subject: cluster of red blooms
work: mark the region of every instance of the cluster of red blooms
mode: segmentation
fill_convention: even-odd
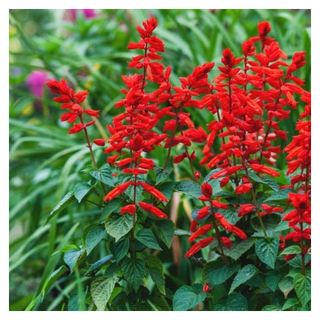
[[[58,97],[54,97],[53,100],[57,102],[62,104],[61,109],[64,110],[68,110],[70,111],[61,115],[61,121],[68,121],[68,123],[74,123],[79,117],[80,123],[75,123],[69,130],[69,134],[77,133],[94,124],[96,120],[89,121],[88,123],[84,123],[83,118],[83,113],[84,113],[92,117],[99,117],[99,110],[83,109],[80,105],[86,98],[89,92],[85,91],[81,91],[76,93],[75,94],[73,89],[68,87],[68,85],[65,79],[62,79],[61,82],[54,80],[47,81],[47,85],[52,93],[61,95]],[[94,141],[99,145],[103,143],[102,139],[98,139]]]
[[[281,120],[289,117],[290,111],[284,108],[288,107],[295,110],[297,103],[294,99],[294,94],[300,95],[303,101],[310,104],[310,94],[301,88],[304,84],[303,80],[293,75],[295,71],[305,65],[305,52],[299,52],[295,53],[290,64],[284,61],[287,57],[275,40],[267,36],[271,29],[269,22],[260,22],[258,26],[259,36],[251,38],[242,44],[243,56],[238,58],[234,56],[230,49],[223,50],[221,61],[223,65],[218,67],[221,72],[213,81],[213,85],[207,84],[208,92],[196,105],[201,108],[206,107],[217,119],[208,124],[209,133],[203,150],[204,156],[201,163],[212,169],[216,166],[221,169],[211,175],[210,179],[220,179],[221,188],[228,184],[233,187],[237,195],[250,192],[252,196],[252,203],[242,204],[238,203],[239,207],[238,212],[239,217],[255,212],[256,215],[261,216],[283,211],[283,208],[262,204],[258,205],[255,195],[254,183],[250,178],[250,171],[260,176],[264,174],[274,177],[281,176],[278,172],[268,165],[274,166],[278,154],[282,152],[280,146],[271,143],[277,139],[287,140],[286,132],[280,129],[279,124]],[[296,125],[301,134],[284,150],[289,152],[288,174],[300,167],[307,171],[292,178],[293,185],[306,179],[310,154],[310,121],[300,122]],[[221,153],[214,155],[212,147],[216,137],[222,138]],[[225,230],[232,232],[223,215],[215,213],[214,216]],[[213,207],[210,212],[210,205],[199,210],[197,220],[213,214]],[[191,254],[200,250],[198,243],[190,249]],[[257,54],[255,44],[259,40],[261,44],[261,52]],[[308,105],[302,117],[310,115],[310,106]],[[194,235],[202,234],[202,230],[208,232],[207,228],[201,227]],[[239,62],[243,62],[243,68],[239,67]],[[193,221],[191,231],[195,230]],[[263,120],[264,113],[268,120]]]
[[[194,255],[203,248],[209,245],[215,238],[218,242],[222,252],[222,243],[226,248],[230,249],[232,245],[232,241],[227,237],[223,236],[221,237],[217,226],[217,222],[225,230],[234,234],[243,239],[247,238],[246,234],[240,229],[234,225],[230,224],[221,213],[214,211],[221,209],[228,209],[228,205],[217,200],[212,200],[213,192],[212,186],[208,183],[203,183],[201,186],[202,194],[199,198],[205,205],[206,201],[209,204],[200,209],[197,214],[197,219],[193,220],[191,226],[190,231],[195,233],[189,237],[188,241],[190,242],[195,241],[198,237],[207,234],[213,227],[216,234],[216,238],[212,237],[208,237],[201,240],[192,246],[186,254],[185,253],[185,258],[190,257]],[[207,224],[198,228],[198,224],[196,220],[198,220],[207,219],[205,218],[211,217],[212,223]]]
[[[192,143],[205,143],[201,164],[211,168],[218,167],[208,180],[218,179],[221,187],[233,188],[238,198],[238,216],[257,214],[262,224],[261,216],[281,212],[282,208],[263,203],[258,205],[255,193],[255,184],[251,177],[253,173],[263,180],[265,175],[278,178],[279,174],[274,168],[278,154],[282,152],[280,145],[273,145],[277,139],[287,140],[287,132],[280,129],[280,121],[289,117],[290,111],[286,108],[297,109],[296,94],[307,104],[297,125],[298,134],[284,150],[288,155],[288,174],[292,174],[299,168],[301,172],[291,178],[291,187],[300,186],[299,191],[304,190],[303,194],[289,194],[289,198],[295,208],[292,212],[286,214],[284,218],[294,230],[283,239],[301,243],[301,249],[304,256],[310,246],[310,228],[304,228],[304,224],[311,224],[310,217],[311,136],[311,120],[301,120],[311,114],[311,94],[302,88],[304,82],[293,73],[305,65],[305,52],[294,53],[291,63],[284,62],[288,58],[281,49],[278,42],[268,36],[271,30],[269,22],[258,23],[258,36],[250,38],[242,44],[242,57],[235,57],[230,49],[223,50],[219,75],[210,82],[207,74],[215,67],[213,62],[206,63],[195,68],[191,75],[180,78],[181,87],[173,87],[170,82],[171,67],[164,68],[164,64],[156,61],[163,59],[159,53],[164,52],[164,43],[152,33],[158,24],[156,18],[151,18],[136,28],[140,35],[140,40],[134,43],[130,42],[128,49],[141,49],[143,53],[132,58],[128,68],[142,69],[142,73],[122,77],[127,88],[120,91],[125,94],[125,98],[116,103],[115,108],[124,107],[126,111],[114,117],[112,124],[107,126],[111,136],[108,141],[109,145],[104,151],[108,155],[107,162],[119,168],[123,173],[131,175],[104,197],[104,201],[109,201],[126,191],[129,187],[133,187],[133,202],[121,208],[121,214],[135,214],[137,206],[159,218],[167,218],[166,214],[154,204],[136,201],[137,188],[141,188],[161,202],[168,202],[167,198],[153,186],[143,182],[139,175],[146,174],[156,166],[153,160],[142,156],[163,143],[168,152],[164,168],[168,163],[172,147],[182,143],[184,151],[172,160],[176,164],[188,158],[194,180],[199,180],[201,174],[194,172],[192,162],[196,157],[194,150],[191,154],[188,149]],[[220,236],[219,227],[243,239],[248,237],[242,230],[227,221],[221,209],[229,209],[228,204],[215,200],[210,183],[206,182],[201,185],[203,207],[198,211],[196,219],[192,223],[190,229],[193,233],[188,240],[191,242],[213,230],[215,236],[206,237],[192,246],[185,256],[189,258],[213,241],[217,240],[223,257],[223,246],[231,249],[232,242],[227,236]],[[84,130],[95,121],[84,123],[82,118],[83,112],[94,117],[100,116],[96,110],[84,110],[79,105],[88,96],[86,91],[74,93],[64,79],[60,82],[49,80],[48,85],[52,92],[61,95],[53,100],[63,103],[62,108],[70,111],[62,115],[61,120],[70,123],[80,119],[70,130],[70,134]],[[187,111],[190,107],[209,110],[217,119],[207,124],[208,134],[202,127],[196,128]],[[165,115],[171,118],[164,123],[163,131],[172,134],[160,133],[154,129]],[[252,202],[240,204],[239,195],[251,193]],[[216,137],[222,140],[219,154],[214,154],[213,147]],[[156,90],[149,93],[145,91],[148,81],[158,86]],[[104,139],[96,139],[94,143],[104,146]],[[207,224],[198,226],[201,219],[205,219]],[[257,52],[257,43],[260,43],[260,53]]]
[[[124,182],[111,191],[105,196],[104,200],[109,201],[125,191],[129,186],[133,186],[134,191],[133,200],[133,204],[127,205],[121,209],[121,214],[135,214],[137,205],[145,211],[150,213],[159,218],[167,218],[167,215],[154,205],[146,202],[136,202],[136,189],[140,187],[153,196],[161,202],[168,202],[168,199],[158,190],[153,186],[138,180],[137,175],[146,174],[155,167],[154,160],[142,157],[142,152],[148,153],[153,150],[155,146],[159,145],[166,139],[167,135],[158,133],[153,129],[161,118],[166,114],[166,110],[161,110],[157,104],[160,96],[153,93],[147,93],[145,90],[147,80],[160,84],[168,79],[170,74],[170,69],[164,70],[163,65],[158,62],[154,62],[154,60],[160,60],[162,56],[157,53],[164,51],[164,45],[160,39],[153,35],[153,31],[158,26],[155,17],[143,22],[143,27],[137,27],[141,40],[137,43],[130,43],[127,49],[142,49],[144,54],[133,57],[129,64],[129,68],[143,69],[143,74],[136,74],[122,77],[127,89],[120,90],[126,95],[125,98],[116,103],[116,108],[124,106],[126,112],[114,117],[112,125],[106,126],[112,135],[109,139],[110,146],[104,150],[107,155],[114,152],[118,154],[108,157],[107,161],[112,164],[115,164],[123,173],[133,175],[132,180]]]
[[[285,215],[283,220],[289,222],[289,226],[295,230],[280,239],[283,241],[279,246],[284,249],[286,240],[291,240],[295,243],[300,243],[302,259],[304,264],[304,256],[306,255],[311,244],[311,226],[311,212],[311,207],[310,203],[311,199],[311,187],[310,183],[311,173],[311,120],[301,120],[311,116],[311,94],[301,89],[300,92],[302,101],[306,103],[305,109],[300,115],[300,119],[297,123],[296,128],[299,133],[298,135],[293,137],[293,141],[283,150],[288,153],[286,158],[288,162],[288,169],[287,174],[291,174],[300,168],[300,173],[291,177],[291,188],[295,188],[296,184],[299,194],[289,193],[289,203],[292,203],[294,210]],[[285,256],[285,260],[290,260],[297,255],[290,254]]]

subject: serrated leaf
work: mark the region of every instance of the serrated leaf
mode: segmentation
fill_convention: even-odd
[[[279,288],[283,293],[285,298],[286,299],[291,290],[294,288],[292,278],[288,277],[284,277],[278,284]]]
[[[282,189],[277,191],[264,201],[265,202],[269,202],[286,201],[288,198],[288,193],[292,193],[291,192],[295,193],[295,190],[291,189]]]
[[[188,180],[183,180],[176,184],[175,189],[178,192],[180,192],[191,196],[197,198],[203,195],[202,194],[202,193],[200,185],[197,182]]]
[[[123,215],[115,214],[111,214],[113,215],[108,216],[105,226],[108,233],[110,235],[115,238],[116,242],[125,235],[132,229],[133,225],[133,216],[127,214]]]
[[[224,248],[224,254],[236,260],[243,254],[250,249],[257,240],[258,239],[250,238],[249,239],[242,241],[238,243],[233,243],[231,249],[228,249]]]
[[[265,279],[265,281],[268,287],[274,292],[276,291],[277,286],[279,282],[282,277],[282,273],[280,273],[276,271],[273,271],[268,273]]]
[[[216,268],[215,264],[211,264],[210,262],[205,265],[204,274],[205,281],[207,281],[212,285],[219,285],[223,283],[228,279],[238,270],[239,270],[239,265],[238,265],[231,267],[223,266],[220,268]]]
[[[168,248],[170,248],[172,243],[174,232],[174,224],[171,220],[167,219],[165,220],[158,220],[153,223],[153,226],[155,231],[158,236],[164,243]]]
[[[255,275],[258,271],[258,270],[254,265],[248,264],[250,265],[247,265],[240,270],[234,279],[230,289],[229,294],[230,294],[239,286],[244,283]]]
[[[262,177],[261,179],[265,184],[266,185],[268,186],[273,190],[277,192],[279,191],[279,186],[275,180],[271,178],[266,176],[267,177]]]
[[[281,216],[273,214],[274,215],[267,215],[262,217],[262,218],[264,225],[267,230],[268,231],[272,231],[274,234],[274,229],[280,224],[281,220]],[[254,217],[250,221],[253,228],[258,231],[262,231],[262,228],[258,217]]]
[[[112,176],[112,172],[109,164],[107,163],[98,170],[91,170],[89,174],[97,180],[100,181],[105,184],[112,187],[114,186],[114,184]]]
[[[68,271],[68,267],[67,269],[63,264],[62,266],[53,272],[47,279],[45,283],[41,292],[42,296],[44,296],[49,290],[55,281],[57,281],[62,275]]]
[[[228,297],[227,302],[227,311],[248,311],[248,305],[247,300],[244,296],[239,293],[234,292]]]
[[[70,270],[70,275],[74,270],[83,260],[85,256],[85,252],[86,253],[84,249],[79,250],[75,249],[71,249],[65,253],[63,259],[64,261],[68,266]]]
[[[296,274],[293,279],[293,283],[295,291],[303,307],[304,306],[311,300],[311,273],[309,272],[305,274],[307,275],[300,274]]]
[[[301,249],[300,246],[294,245],[287,247],[283,252],[282,250],[281,255],[295,254],[299,254],[301,253]]]
[[[264,184],[264,181],[258,176],[253,172],[250,170],[249,169],[248,174],[251,180],[255,181],[255,182]]]
[[[105,229],[103,226],[99,225],[89,230],[88,234],[86,235],[85,242],[85,248],[88,256],[97,244],[99,244],[102,239],[107,236],[107,234]]]
[[[200,303],[205,300],[206,296],[206,295],[202,290],[202,285],[198,283],[191,286],[186,285],[179,288],[174,295],[173,300],[173,311],[186,311],[193,308],[199,303]]]
[[[163,266],[161,261],[156,256],[150,255],[146,257],[146,263],[147,269],[150,274],[151,277],[161,293],[164,295],[166,294],[165,287],[165,280]]]
[[[162,250],[162,249],[159,245],[154,235],[150,229],[141,229],[137,234],[135,238],[143,244],[149,248],[159,250],[163,251]]]
[[[71,191],[67,193],[62,199],[54,208],[50,213],[46,221],[46,224],[56,215],[71,204],[76,200],[74,196],[74,192],[72,191]]]
[[[92,282],[90,290],[93,302],[94,302],[97,307],[98,312],[99,311],[104,311],[107,303],[109,300],[116,284],[118,280],[118,278],[115,274],[113,277],[109,278],[104,277],[100,277],[96,279]]]
[[[297,254],[294,258],[289,261],[288,260],[288,264],[294,268],[299,268],[301,270],[302,263],[302,259],[301,254]],[[310,254],[306,254],[305,257],[305,264],[306,264],[311,260],[311,256]]]
[[[92,186],[91,186],[86,183],[81,182],[76,185],[74,191],[74,195],[78,202],[80,203],[82,200],[89,192],[92,188]]]
[[[135,291],[137,291],[142,283],[144,276],[146,268],[145,269],[145,264],[144,260],[138,259],[133,259],[126,257],[124,261],[122,262],[121,269],[123,272],[123,274],[127,281],[131,284]]]
[[[154,170],[156,177],[156,185],[165,180],[166,180],[172,171],[173,169],[169,167],[168,167],[165,169],[156,166],[155,165]]]
[[[125,237],[114,243],[113,244],[113,249],[116,260],[116,263],[120,263],[119,262],[123,257],[125,257],[129,250],[130,242],[129,238],[127,237]]]
[[[113,258],[113,255],[111,254],[109,255],[108,255],[99,260],[92,264],[86,273],[87,274],[88,274],[93,271],[94,271],[99,268],[105,264]]]
[[[103,212],[101,216],[101,219],[106,219],[111,213],[115,212],[120,213],[121,205],[122,200],[118,198],[114,198],[116,199],[113,199],[107,203],[103,210]]]
[[[161,184],[161,185],[157,187],[158,190],[163,193],[166,198],[170,201],[171,198],[173,193],[176,182],[168,181],[170,182],[165,182]],[[166,202],[162,202],[165,204],[166,204]]]
[[[274,269],[275,263],[276,260],[279,247],[279,238],[280,237],[272,238],[271,242],[270,242],[266,239],[262,239],[258,240],[255,244],[255,247],[256,253],[260,260],[267,265],[273,269]]]
[[[191,236],[192,234],[193,233],[187,230],[179,229],[175,229],[174,231],[174,235],[177,236]]]

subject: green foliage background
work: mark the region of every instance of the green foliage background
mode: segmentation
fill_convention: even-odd
[[[52,79],[64,77],[78,90],[89,89],[88,103],[92,108],[101,110],[100,127],[91,127],[90,136],[94,138],[106,137],[105,125],[111,123],[112,117],[122,111],[114,108],[114,103],[123,97],[119,90],[123,87],[121,75],[134,72],[127,69],[127,63],[133,54],[126,49],[129,42],[139,40],[135,27],[148,17],[154,15],[160,22],[155,34],[165,41],[166,51],[163,55],[165,65],[172,65],[172,80],[174,85],[179,85],[179,76],[186,76],[199,64],[209,61],[219,63],[222,49],[228,47],[237,55],[241,56],[241,42],[257,34],[257,23],[267,19],[272,27],[271,37],[275,37],[290,58],[296,51],[306,51],[308,64],[300,72],[301,78],[306,80],[306,90],[310,90],[311,58],[311,16],[308,10],[125,10],[98,10],[98,17],[87,20],[79,10],[76,21],[70,21],[66,10],[10,10],[10,102],[9,106],[10,126],[10,310],[24,310],[41,288],[46,278],[63,263],[61,254],[52,254],[67,243],[80,243],[82,231],[102,213],[88,203],[76,204],[70,207],[44,226],[48,214],[69,189],[82,180],[80,170],[90,163],[89,154],[81,135],[68,136],[67,124],[59,122],[60,106],[52,101],[49,92],[45,89],[43,98],[36,98],[30,93],[25,81],[28,75],[34,70],[46,70]],[[181,254],[178,264],[174,264],[171,250],[167,250],[159,255],[165,266],[165,273],[173,292],[183,284],[193,284],[200,276],[200,271],[192,266]],[[73,281],[66,276],[56,283],[43,303],[36,305],[35,310],[64,310],[64,300],[75,290],[86,290],[86,279],[75,273]],[[179,207],[177,227],[188,230],[189,220],[186,214],[191,205],[185,198]],[[189,111],[195,123],[204,127],[213,118],[206,111],[194,109]],[[290,119],[283,122],[282,129],[289,131],[289,138],[295,134],[294,123],[298,116],[297,110]],[[180,178],[191,176],[187,164],[182,163],[175,167],[175,175]],[[105,248],[102,242],[91,256],[92,263],[106,255]],[[105,155],[98,147],[95,151],[100,167],[105,161]],[[153,155],[163,166],[164,159],[161,150],[155,150]],[[182,254],[187,250],[188,242],[184,239],[181,243]],[[284,170],[284,158],[280,157],[277,166]],[[205,168],[196,167],[202,174],[206,174]],[[214,77],[217,73],[216,67],[210,76]]]

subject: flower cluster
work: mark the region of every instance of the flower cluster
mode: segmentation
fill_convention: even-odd
[[[61,82],[54,80],[47,81],[47,85],[52,93],[60,95],[58,97],[54,97],[53,100],[57,102],[62,104],[61,109],[64,110],[68,110],[70,111],[61,115],[61,121],[67,121],[68,123],[72,123],[79,119],[81,123],[74,123],[73,127],[69,128],[69,134],[77,133],[81,131],[94,124],[96,120],[92,120],[86,123],[84,122],[83,118],[83,114],[86,114],[92,117],[99,117],[99,110],[85,109],[80,106],[80,105],[86,98],[89,92],[85,91],[80,91],[75,93],[73,89],[69,87],[65,79],[62,79]]]
[[[283,208],[263,203],[259,204],[256,197],[255,182],[259,179],[264,179],[264,174],[273,178],[280,176],[279,172],[271,167],[275,165],[278,154],[282,152],[280,145],[272,143],[278,139],[287,140],[287,132],[280,129],[280,121],[289,117],[290,111],[285,108],[296,109],[297,103],[293,95],[300,95],[302,100],[308,104],[301,117],[310,116],[310,94],[301,88],[305,83],[293,73],[305,65],[305,52],[299,52],[295,53],[290,64],[286,62],[287,56],[273,38],[267,37],[272,28],[268,22],[262,22],[258,24],[258,36],[253,37],[243,43],[242,48],[243,53],[242,57],[235,57],[230,49],[223,50],[221,62],[223,66],[217,66],[221,73],[212,81],[213,85],[206,84],[207,94],[196,103],[199,108],[206,108],[217,118],[208,124],[209,131],[203,151],[204,155],[201,164],[207,163],[208,168],[218,167],[208,180],[219,179],[221,188],[225,187],[233,189],[238,197],[238,217],[255,213],[258,217],[265,236],[267,235],[261,216],[282,212]],[[300,121],[296,128],[301,132],[285,150],[289,153],[288,158],[288,174],[293,173],[299,166],[302,173],[292,178],[292,185],[304,181],[310,172],[310,148],[311,140],[310,121]],[[215,206],[211,199],[211,205],[203,208],[198,212],[197,219],[213,216],[225,230],[233,232],[229,223],[221,213],[214,213]],[[217,137],[222,139],[220,153],[215,156],[212,147]],[[239,196],[248,193],[251,197],[251,203],[243,203],[243,199],[248,199],[248,195],[239,201]],[[208,226],[204,229],[200,228],[195,234],[200,235],[203,229],[208,233]],[[255,46],[259,41],[261,45],[261,53]],[[192,246],[191,252],[196,252]]]
[[[162,59],[158,52],[164,52],[164,46],[161,40],[152,34],[157,25],[157,21],[154,17],[142,23],[143,27],[138,26],[137,29],[140,35],[140,41],[136,43],[130,43],[128,49],[142,49],[144,54],[133,57],[129,64],[129,68],[143,69],[143,73],[122,77],[127,89],[120,90],[127,96],[116,103],[116,108],[124,106],[125,112],[113,118],[112,125],[107,126],[111,136],[108,140],[110,146],[105,149],[105,153],[108,154],[116,152],[116,154],[108,157],[107,161],[111,164],[121,169],[122,173],[128,174],[134,177],[131,181],[123,182],[105,196],[104,200],[109,201],[125,191],[129,186],[133,186],[133,204],[124,207],[121,211],[122,214],[128,213],[134,215],[137,206],[159,218],[167,218],[166,214],[153,204],[144,202],[136,203],[136,189],[140,187],[161,202],[168,202],[168,199],[158,190],[153,186],[141,181],[140,175],[144,175],[154,168],[155,164],[153,160],[143,157],[142,153],[148,153],[166,139],[167,134],[160,134],[154,129],[158,122],[165,114],[165,110],[161,110],[157,104],[162,95],[151,93],[146,93],[145,88],[148,81],[160,84],[169,77],[170,70],[166,70],[164,75],[164,68],[161,63],[153,61]]]

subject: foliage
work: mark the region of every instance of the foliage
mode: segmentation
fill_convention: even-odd
[[[268,20],[273,28],[270,34],[255,40],[257,52],[270,44],[268,37],[276,38],[289,59],[274,59],[287,62],[287,66],[279,64],[272,69],[287,71],[296,59],[295,52],[306,51],[306,65],[293,70],[295,78],[306,80],[303,89],[277,87],[270,78],[264,90],[275,89],[281,94],[282,108],[295,106],[289,117],[278,117],[290,143],[296,133],[294,124],[307,109],[310,84],[310,16],[306,11],[269,10],[105,10],[88,17],[88,12],[42,11],[48,19],[40,20],[34,31],[24,27],[24,9],[10,12],[10,224],[12,239],[10,246],[10,269],[12,286],[10,309],[17,310],[310,310],[311,286],[309,226],[310,163],[296,167],[299,178],[293,176],[294,164],[288,160],[290,176],[286,177],[287,165],[286,155],[278,155],[276,170],[267,167],[268,155],[262,152],[275,145],[274,139],[264,141],[256,153],[267,166],[257,167],[238,154],[233,166],[226,162],[235,160],[229,155],[207,169],[206,164],[225,152],[222,146],[234,138],[230,124],[225,126],[227,134],[219,136],[224,128],[218,128],[215,139],[211,136],[214,121],[221,122],[224,100],[222,88],[229,88],[221,77],[228,68],[235,102],[242,79],[230,74],[235,68],[226,60],[243,56],[242,42],[257,35],[257,22]],[[141,66],[131,62],[143,77],[133,81],[136,92],[143,91],[148,101],[129,101],[145,118],[135,119],[135,112],[129,110],[123,94],[130,100],[131,85],[124,91],[120,75],[134,73],[127,70],[127,62],[133,56],[127,52],[127,44],[139,41],[135,26],[155,15],[159,25],[155,29],[151,18],[151,32],[165,42],[165,54],[156,43],[150,53],[160,53],[163,58],[159,64],[143,60]],[[66,86],[80,92],[91,91],[86,100],[82,101],[82,94],[60,102],[80,105],[82,109],[58,110],[58,103],[52,102],[49,90],[43,85],[38,96],[27,78],[33,70],[45,70],[44,80],[66,78]],[[107,141],[107,147],[123,141],[133,141],[140,134],[145,142],[154,139],[140,154],[132,145],[116,150],[106,158],[101,148]],[[131,126],[139,123],[150,124],[146,129],[141,126],[132,134],[118,138],[123,129],[113,120],[124,112],[132,112]],[[207,91],[208,74],[216,80],[214,89],[222,106],[220,111],[209,105],[211,93]],[[265,126],[264,137],[271,133],[280,138],[285,134],[267,122],[266,113],[260,118]],[[19,272],[34,280],[21,294],[16,290]],[[83,127],[74,127],[66,140],[67,124],[57,119],[70,120],[74,114]],[[249,71],[260,77],[284,79],[264,66],[264,69]],[[151,105],[157,103],[163,108],[174,107],[158,117]],[[255,113],[258,97],[253,94],[245,102]],[[248,192],[238,193],[238,186],[252,184]],[[237,165],[242,167],[232,173],[223,170]],[[60,81],[48,83],[59,87],[58,93],[63,96]],[[296,160],[293,148],[284,149]],[[305,206],[297,222],[295,211],[300,214],[301,204]],[[307,130],[298,129],[302,141]],[[158,90],[165,84],[168,96]],[[254,85],[248,82],[248,92],[254,92]],[[259,107],[266,111],[266,103],[259,101]],[[289,143],[277,140],[281,149]],[[196,243],[189,249],[188,238]],[[266,98],[269,102],[277,100],[275,96]],[[40,13],[30,10],[31,18]],[[247,60],[262,62],[248,55]],[[200,97],[185,97],[196,92]],[[146,114],[141,105],[152,110]],[[294,103],[301,96],[304,103]],[[243,74],[243,61],[238,66]],[[184,134],[188,139],[176,140]],[[166,74],[166,81],[157,77]],[[217,165],[222,168],[209,171]],[[224,50],[228,46],[232,55]],[[222,50],[224,61],[220,63]],[[109,132],[103,129],[107,123]]]

